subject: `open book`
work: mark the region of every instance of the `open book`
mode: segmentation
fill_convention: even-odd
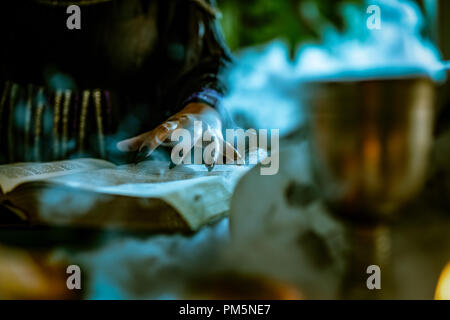
[[[133,164],[118,166],[106,161],[97,159],[78,159],[45,163],[21,163],[0,165],[0,204],[6,207],[25,223],[34,226],[56,226],[88,228],[109,228],[168,231],[194,231],[203,225],[221,217],[228,211],[233,188],[237,180],[249,167],[244,166],[230,165],[218,165],[210,173],[203,165],[181,165],[169,170],[168,162],[150,161]],[[0,226],[3,218],[0,214]]]

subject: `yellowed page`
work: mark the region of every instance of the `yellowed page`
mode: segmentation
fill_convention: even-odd
[[[96,190],[98,192],[116,195],[130,196],[136,198],[150,198],[163,200],[174,208],[181,214],[192,230],[196,230],[207,222],[219,217],[227,212],[229,208],[232,193],[227,182],[223,177],[213,176],[206,176],[197,178],[167,182],[153,183],[132,183],[108,187],[101,187]]]
[[[176,209],[184,218],[192,230],[196,230],[205,223],[227,212],[234,186],[239,177],[248,171],[249,167],[234,165],[224,165],[216,166],[213,171],[209,172],[204,165],[181,165],[169,170],[169,162],[153,161],[146,161],[136,165],[132,164],[109,168],[83,172],[47,179],[47,181],[97,193],[102,193],[140,198],[146,198],[161,199]]]
[[[0,165],[0,186],[4,194],[5,194],[11,191],[17,186],[23,183],[32,181],[49,179],[54,177],[58,177],[76,173],[105,168],[114,168],[115,165],[107,161],[96,159],[77,159],[73,160],[69,160],[41,163],[17,163],[4,165]]]
[[[234,185],[235,181],[248,170],[248,167],[235,165],[219,165],[215,167],[213,171],[209,172],[204,165],[181,165],[169,170],[169,163],[161,161],[148,161],[135,164],[124,165],[111,168],[106,168],[81,172],[73,174],[55,177],[46,180],[85,189],[96,190],[100,187],[114,186],[128,184],[143,184],[177,181],[205,177],[220,177],[224,178],[227,185]]]

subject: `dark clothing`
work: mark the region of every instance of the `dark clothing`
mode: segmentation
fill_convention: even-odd
[[[0,78],[1,82],[0,119],[1,162],[30,161],[47,161],[78,156],[93,156],[121,162],[115,148],[116,141],[150,130],[190,102],[201,101],[216,107],[224,89],[219,79],[220,70],[229,62],[229,55],[219,33],[213,13],[206,0],[116,0],[81,6],[81,30],[69,30],[66,26],[66,21],[70,14],[66,13],[67,5],[50,5],[37,1],[2,1],[0,5],[0,38],[2,42],[0,53]]]

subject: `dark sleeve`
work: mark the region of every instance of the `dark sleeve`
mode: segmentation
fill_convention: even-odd
[[[219,102],[226,90],[225,84],[221,79],[222,72],[231,61],[231,56],[226,46],[219,28],[217,18],[218,13],[215,8],[213,0],[179,0],[169,6],[166,1],[164,17],[168,17],[166,25],[160,24],[161,36],[167,68],[164,72],[165,83],[164,88],[165,103],[171,113],[175,113],[191,102],[202,102],[220,110]],[[222,110],[218,111],[223,114]]]

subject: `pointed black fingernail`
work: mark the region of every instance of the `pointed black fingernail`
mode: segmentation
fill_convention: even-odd
[[[214,169],[215,165],[215,163],[210,164],[212,165],[206,165],[206,166],[208,170],[208,172],[210,172]]]
[[[169,165],[169,170],[174,169],[172,168],[176,167],[176,165],[171,159]]]
[[[148,157],[150,149],[148,147],[144,146],[137,154],[134,163],[135,161],[135,165],[136,164],[143,161]]]

